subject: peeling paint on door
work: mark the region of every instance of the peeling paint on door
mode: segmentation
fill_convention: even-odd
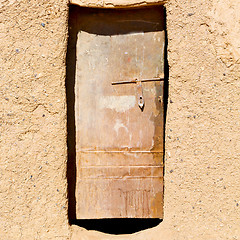
[[[113,110],[114,110],[117,112],[124,112],[134,107],[136,103],[136,96],[132,95],[134,96],[129,95],[131,96],[101,96],[98,102],[99,106],[101,109],[106,108]]]

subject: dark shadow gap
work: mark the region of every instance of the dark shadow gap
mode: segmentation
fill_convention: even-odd
[[[162,31],[164,28],[164,20],[163,7],[149,7],[137,9],[132,9],[128,10],[124,9],[109,9],[87,8],[83,8],[76,6],[70,6],[69,10],[70,28],[71,26],[77,31],[82,31],[93,34],[109,36],[129,34],[129,33],[146,32]],[[127,21],[124,17],[126,13],[131,16]],[[91,17],[89,20],[89,15]],[[161,17],[162,19],[157,18]],[[81,19],[81,21],[78,20]]]
[[[118,234],[130,234],[147,229],[157,226],[158,224],[162,222],[162,220],[158,219],[134,219],[128,218],[130,219],[100,219],[80,220],[75,220],[71,223],[77,225],[84,228],[88,230],[94,230],[99,231],[104,233],[120,235]]]
[[[76,219],[76,200],[75,196],[76,178],[76,141],[75,118],[75,93],[74,89],[75,83],[76,61],[76,47],[75,43],[77,39],[77,34],[72,31],[71,27],[72,23],[71,14],[71,6],[69,12],[69,22],[68,24],[69,28],[69,32],[68,45],[66,59],[66,87],[67,109],[67,141],[68,153],[67,170],[68,192],[68,216],[70,224],[72,219]]]
[[[169,70],[168,57],[167,52],[168,54],[168,39],[166,18],[167,18],[166,13],[166,9],[164,6],[164,20],[165,40],[164,59],[164,140],[165,138],[166,129],[167,111],[168,106],[169,90]],[[163,159],[165,160],[165,153],[166,153],[165,148],[165,139],[164,141],[164,152]],[[165,161],[164,162],[163,180],[164,182],[165,168]],[[163,195],[164,197],[165,188],[165,184],[163,184],[164,188],[163,189]]]
[[[166,125],[167,109],[168,104],[169,86],[169,70],[168,57],[167,53],[168,43],[168,37],[166,23],[166,9],[164,8],[164,23],[165,29],[164,27],[165,33],[165,42],[164,59],[164,113],[165,113],[164,118],[164,122]],[[165,147],[164,148],[165,150]]]

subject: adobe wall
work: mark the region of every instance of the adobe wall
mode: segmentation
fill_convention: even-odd
[[[24,1],[4,0],[0,2],[1,98],[0,139],[1,143],[0,194],[0,239],[70,239],[74,240],[107,239],[165,240],[180,239],[223,239],[240,239],[240,163],[239,119],[240,91],[239,77],[240,73],[240,0],[169,0],[166,4],[167,16],[169,76],[169,92],[166,133],[165,180],[164,221],[157,227],[128,236],[113,236],[86,230],[68,225],[66,164],[67,158],[66,134],[65,59],[66,55],[68,6],[67,1],[54,0],[42,0]],[[94,5],[93,1],[79,1],[80,5]],[[127,7],[120,0],[110,6]],[[132,0],[129,5],[136,5],[138,1]],[[106,6],[105,1],[101,1],[100,7]],[[147,0],[139,4],[147,4]]]

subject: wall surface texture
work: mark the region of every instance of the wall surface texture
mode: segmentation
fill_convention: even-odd
[[[1,96],[1,119],[0,142],[1,150],[0,173],[0,239],[4,240],[21,239],[67,239],[69,232],[67,216],[66,171],[66,114],[65,91],[65,60],[67,37],[67,23],[68,9],[67,2],[51,0],[26,0],[16,1],[0,1],[0,46],[1,56],[0,60],[1,76],[0,90]]]
[[[0,66],[1,70],[0,97],[0,142],[1,150],[0,173],[0,239],[8,240],[25,239],[70,239],[74,240],[107,239],[165,240],[182,239],[215,239],[219,240],[240,239],[240,142],[239,137],[240,125],[240,0],[170,0],[165,3],[167,19],[169,76],[169,92],[166,131],[164,220],[160,225],[152,229],[126,236],[114,236],[87,230],[68,224],[66,162],[67,162],[66,129],[65,63],[67,44],[68,2],[64,0],[0,0]],[[112,0],[112,4],[102,1],[96,1],[99,7],[112,6],[125,6],[127,4]],[[81,6],[94,5],[94,1],[78,1]],[[132,1],[135,6],[138,1]],[[145,0],[140,5],[149,1]]]

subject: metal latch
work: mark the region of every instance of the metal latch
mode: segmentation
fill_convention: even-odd
[[[141,110],[142,111],[143,111],[145,103],[143,95],[142,82],[157,81],[164,81],[164,76],[159,77],[161,78],[157,78],[141,79],[137,79],[124,81],[112,82],[112,85],[126,84],[135,83],[137,84],[137,91],[138,105]]]

